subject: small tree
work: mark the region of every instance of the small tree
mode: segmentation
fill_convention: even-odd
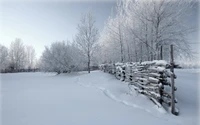
[[[79,24],[78,23],[77,31],[78,29],[78,33],[75,38],[75,41],[78,46],[82,51],[87,58],[87,61],[88,73],[90,73],[90,68],[92,55],[96,47],[98,39],[99,33],[98,35],[98,30],[95,26],[94,23],[95,25],[95,20],[91,13],[90,12],[86,14],[82,16],[82,17]]]
[[[67,42],[64,41],[60,42],[56,42],[52,43],[50,47],[45,47],[45,49],[43,53],[42,54],[40,61],[40,69],[46,72],[57,72],[58,74],[61,73],[66,72],[70,72],[74,70],[78,70],[79,66],[80,68],[81,63],[80,63],[82,58],[81,53],[80,53],[78,48],[72,44],[71,45],[68,40]]]

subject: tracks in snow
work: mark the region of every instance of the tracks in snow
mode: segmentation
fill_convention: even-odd
[[[143,110],[144,111],[149,113],[154,116],[158,118],[160,118],[160,116],[155,114],[155,113],[148,109],[143,107],[136,104],[131,103],[127,101],[121,99],[117,97],[109,90],[103,87],[97,86],[91,83],[87,83],[87,84],[81,82],[79,76],[76,80],[76,83],[84,87],[90,88],[91,87],[99,90],[107,97],[115,101],[116,102],[123,104],[127,106]],[[159,112],[165,113],[167,112],[163,109],[159,109],[158,108]],[[167,119],[166,119],[164,120],[169,120]]]

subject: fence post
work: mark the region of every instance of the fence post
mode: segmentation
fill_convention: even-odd
[[[175,107],[175,91],[174,93],[175,88],[174,83],[175,85],[174,80],[174,75],[175,77],[174,72],[174,62],[173,49],[173,45],[170,45],[170,53],[171,61],[170,59],[171,68],[170,66],[171,76],[171,113],[175,115],[178,115],[178,112],[176,112]]]

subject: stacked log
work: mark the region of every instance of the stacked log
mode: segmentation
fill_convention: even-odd
[[[130,83],[128,85],[132,91],[132,88],[138,92],[145,95],[151,99],[154,103],[160,107],[161,106],[168,105],[166,106],[171,106],[171,99],[172,97],[170,93],[167,88],[167,87],[171,87],[171,84],[170,79],[173,74],[176,79],[176,76],[170,71],[166,69],[171,66],[164,60],[155,60],[153,61],[149,61],[138,63],[132,63],[134,62],[128,63],[122,63],[108,64],[104,64],[100,66],[103,71],[114,74],[117,79]],[[175,86],[174,91],[178,90]],[[173,101],[177,103],[177,100],[176,99]]]

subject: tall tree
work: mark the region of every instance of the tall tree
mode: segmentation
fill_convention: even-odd
[[[17,70],[21,69],[25,67],[26,59],[25,47],[24,46],[21,40],[22,39],[16,38],[15,41],[12,42],[10,46],[9,56],[10,58],[10,64],[12,65],[15,70]]]
[[[35,61],[35,48],[34,50],[33,46],[27,46],[25,47],[26,55],[27,63],[27,67],[30,69],[32,69]]]
[[[4,46],[0,44],[0,71],[3,70],[5,70],[7,68],[8,64],[8,49]]]
[[[97,45],[99,35],[98,34],[98,30],[95,26],[95,20],[91,13],[90,12],[86,14],[82,16],[82,17],[79,24],[78,25],[77,29],[78,31],[77,35],[76,33],[75,41],[78,46],[82,51],[87,58],[87,61],[88,73],[90,73],[91,57],[92,59],[93,53]]]
[[[186,24],[185,20],[190,16],[190,10],[193,6],[193,2],[192,4],[190,0],[132,0],[119,0],[117,7],[117,11],[116,16],[109,17],[108,21],[104,27],[103,33],[101,34],[100,41],[102,44],[102,52],[103,58],[107,59],[107,62],[114,61],[119,61],[119,59],[127,61],[143,61],[147,60],[160,59],[160,51],[162,46],[163,59],[168,60],[169,50],[169,45],[172,44],[176,47],[175,52],[175,57],[184,57],[192,55],[190,48],[190,43],[187,38],[188,34],[192,32],[194,28]]]
[[[190,14],[189,10],[192,6],[192,5],[191,1],[185,0],[149,0],[131,1],[125,0],[127,1],[123,1],[127,4],[128,7],[124,8],[126,10],[127,14],[127,19],[128,19],[133,22],[133,26],[131,30],[135,38],[136,37],[139,41],[139,42],[145,45],[147,58],[144,60],[149,60],[151,55],[153,54],[153,58],[156,59],[160,59],[159,54],[161,46],[166,46],[167,44],[167,48],[168,48],[170,44],[174,44],[176,46],[178,53],[175,54],[179,57],[181,52],[184,55],[191,55],[189,41],[187,41],[186,36],[191,32],[193,28],[189,26],[186,25],[184,21]]]

